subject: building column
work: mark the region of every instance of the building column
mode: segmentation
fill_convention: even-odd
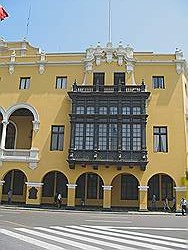
[[[3,184],[6,182],[4,181],[0,181],[0,203],[1,205],[2,196]]]
[[[106,209],[110,209],[111,207],[111,192],[112,186],[102,186],[103,188],[103,208]]]
[[[148,200],[147,198],[148,194],[148,190],[149,186],[138,186],[139,192],[139,211],[146,211],[148,210],[148,206],[147,202]]]
[[[68,188],[68,192],[67,203],[67,207],[72,208],[76,207],[75,206],[75,191],[77,184],[66,184]]]
[[[25,184],[27,185],[26,196],[26,204],[28,205],[32,205],[39,206],[41,203],[42,191],[42,187],[44,184],[45,183],[33,182],[26,182]]]
[[[177,186],[179,187],[174,187],[176,194],[175,192],[176,198],[176,211],[180,212],[181,211],[180,202],[182,197],[185,198],[186,196],[186,186]]]
[[[6,134],[7,130],[7,126],[9,123],[9,122],[4,120],[2,121],[3,125],[2,134],[1,141],[1,145],[0,143],[1,149],[3,149],[5,148]]]

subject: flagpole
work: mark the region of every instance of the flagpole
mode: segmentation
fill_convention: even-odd
[[[31,6],[30,4],[29,11],[27,20],[26,29],[26,34],[25,32],[24,40],[28,40],[27,39],[29,28],[30,20],[31,10]]]
[[[108,8],[109,6],[108,20],[109,18],[108,23],[108,29],[109,27],[108,34],[108,39],[110,43],[111,41],[111,0],[109,0],[109,5]]]

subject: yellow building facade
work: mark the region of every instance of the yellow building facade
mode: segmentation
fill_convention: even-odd
[[[179,202],[182,197],[188,197],[188,162],[187,155],[188,147],[187,134],[188,74],[187,65],[181,50],[176,50],[174,54],[156,54],[152,52],[136,52],[129,46],[124,47],[121,42],[116,48],[110,42],[105,46],[90,47],[83,53],[47,53],[31,46],[27,41],[13,42],[7,42],[1,39],[0,44],[0,117],[1,121],[0,154],[0,201],[5,204],[8,200],[8,190],[13,190],[12,202],[38,206],[43,204],[50,205],[54,204],[54,196],[60,192],[63,197],[63,205],[70,209],[81,205],[99,207],[104,209],[119,208],[125,208],[145,210],[152,208],[152,198],[155,194],[157,208],[162,208],[164,199],[168,197],[171,206],[174,196],[177,202],[175,209],[179,209]]]

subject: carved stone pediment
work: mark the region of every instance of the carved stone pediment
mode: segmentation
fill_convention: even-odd
[[[96,47],[94,47],[90,46],[86,51],[85,57],[84,61],[85,67],[86,72],[91,72],[93,67],[94,62],[97,66],[101,64],[101,62],[105,62],[109,63],[113,62],[117,62],[118,65],[122,67],[123,63],[131,65],[135,60],[134,59],[134,53],[133,48],[132,48],[128,45],[125,47],[123,47],[122,42],[120,42],[118,47],[113,47],[113,44],[110,42],[108,42],[106,46],[107,47],[101,47],[100,43],[98,43]],[[130,66],[129,69],[130,71]]]

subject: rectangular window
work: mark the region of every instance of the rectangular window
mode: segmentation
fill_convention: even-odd
[[[51,132],[51,151],[61,151],[63,150],[64,140],[64,126],[54,126],[53,124]]]
[[[109,124],[109,150],[117,150],[118,146],[118,137],[117,124]]]
[[[85,145],[85,149],[92,149],[94,148],[93,144],[94,146],[94,124],[86,124],[86,132]]]
[[[122,124],[122,150],[124,150],[129,151],[131,147],[130,148],[131,135],[130,124]]]
[[[114,115],[117,114],[118,114],[118,108],[116,107],[112,107],[114,106],[110,107],[110,114]]]
[[[159,88],[157,89],[165,89],[164,78],[164,76],[152,76],[152,80],[153,88],[155,89]]]
[[[76,114],[84,114],[84,108],[85,110],[84,106],[77,106],[76,109]]]
[[[66,89],[67,87],[67,77],[65,76],[57,76],[56,79],[56,89]]]
[[[91,106],[88,106],[86,109],[87,114],[95,114],[95,107]]]
[[[125,107],[122,107],[122,114],[125,115],[130,115],[131,111],[131,108],[127,106],[123,106]]]
[[[168,152],[167,134],[167,127],[155,127],[153,128],[154,138],[154,152]]]
[[[75,148],[78,149],[83,149],[84,133],[84,124],[80,123],[77,123],[75,127]]]
[[[98,145],[100,150],[106,150],[107,148],[107,124],[99,124],[98,140]]]
[[[20,81],[19,89],[29,89],[30,85],[30,77],[22,77],[21,76]]]
[[[114,85],[117,86],[120,84],[123,85],[125,85],[125,73],[123,72],[116,72],[118,73],[114,73]]]
[[[107,107],[99,107],[99,114],[107,114]]]
[[[141,150],[141,124],[133,124],[133,150],[137,151]]]
[[[102,91],[104,87],[102,86],[104,86],[105,78],[105,73],[93,73],[93,84],[94,86],[98,85],[99,87],[98,91],[99,90]]]
[[[133,107],[133,111],[132,109],[133,113],[133,115],[140,115],[141,113],[141,107]]]

